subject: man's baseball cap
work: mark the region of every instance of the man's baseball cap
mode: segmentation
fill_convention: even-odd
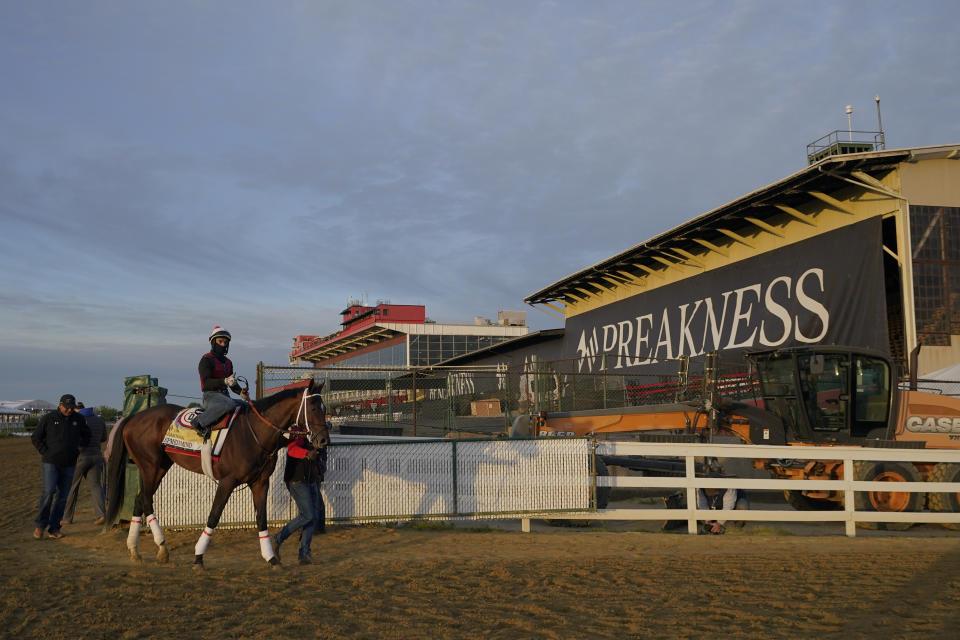
[[[70,394],[65,394],[60,397],[59,404],[67,408],[76,408],[76,400],[74,396]]]

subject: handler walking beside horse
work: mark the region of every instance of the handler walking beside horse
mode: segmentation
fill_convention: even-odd
[[[325,448],[329,440],[326,424],[326,408],[320,395],[323,385],[311,379],[301,387],[289,388],[245,406],[239,412],[225,439],[218,458],[212,462],[212,472],[218,485],[205,527],[195,547],[194,565],[202,568],[204,555],[227,502],[233,490],[244,483],[249,486],[254,504],[262,557],[272,565],[279,564],[268,533],[266,506],[270,477],[275,467],[278,449],[288,443],[283,436],[302,432],[315,448]],[[164,563],[169,559],[163,533],[153,509],[153,497],[165,474],[174,463],[192,472],[202,473],[201,459],[196,454],[164,447],[163,440],[170,425],[184,408],[174,405],[158,405],[135,414],[118,425],[109,456],[107,523],[114,523],[123,502],[124,476],[127,453],[139,469],[140,488],[135,502],[126,544],[132,559],[140,561],[137,546],[143,514],[147,514],[147,521],[158,549],[157,560]]]
[[[304,435],[299,435],[287,444],[287,457],[284,475],[284,481],[298,508],[298,515],[283,527],[273,538],[278,557],[281,544],[297,530],[301,531],[300,543],[298,555],[300,565],[312,564],[311,544],[318,520],[321,516],[317,509],[313,494],[317,490],[318,474],[317,464],[318,450],[312,446]]]

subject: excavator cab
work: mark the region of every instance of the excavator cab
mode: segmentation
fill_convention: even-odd
[[[763,408],[776,414],[783,420],[788,441],[818,443],[856,444],[867,438],[887,438],[894,396],[893,369],[888,358],[880,353],[828,347],[798,347],[773,351],[752,353],[747,356],[756,369]]]

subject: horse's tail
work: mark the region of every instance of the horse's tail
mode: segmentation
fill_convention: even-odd
[[[125,474],[127,463],[127,452],[123,437],[124,419],[120,419],[113,428],[110,435],[110,443],[107,449],[107,503],[105,523],[105,527],[109,527],[115,523],[121,506],[124,500],[125,486]]]

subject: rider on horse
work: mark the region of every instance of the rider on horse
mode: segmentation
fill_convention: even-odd
[[[203,411],[198,414],[194,420],[195,431],[206,440],[210,436],[213,424],[236,406],[237,402],[230,397],[228,389],[248,400],[248,394],[237,382],[232,363],[226,356],[231,338],[230,333],[219,326],[215,326],[209,337],[211,350],[201,357],[198,367],[201,383]]]

